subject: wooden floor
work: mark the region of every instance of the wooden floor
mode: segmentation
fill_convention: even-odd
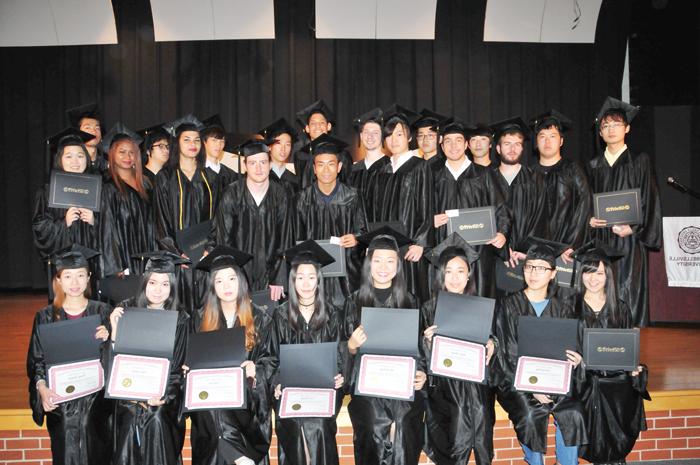
[[[27,378],[25,366],[28,342],[30,335],[34,316],[37,310],[46,305],[46,296],[35,294],[0,294],[0,321],[2,321],[2,337],[0,337],[0,409],[18,409],[28,408]],[[641,331],[641,361],[647,364],[650,370],[649,391],[700,390],[700,358],[698,354],[700,347],[700,328],[696,326],[688,328],[646,328]]]

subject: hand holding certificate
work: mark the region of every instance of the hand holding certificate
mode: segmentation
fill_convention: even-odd
[[[431,374],[475,382],[483,382],[485,378],[485,367],[486,349],[483,345],[437,335],[433,339],[430,367]]]
[[[48,387],[58,396],[51,399],[56,404],[76,399],[91,394],[100,390],[104,387],[104,372],[100,360],[92,360],[83,362],[61,365],[56,365],[49,368],[48,375]]]
[[[516,372],[514,385],[518,390],[549,394],[557,394],[566,395],[569,391],[571,376],[572,366],[569,361],[565,361],[523,356],[518,359],[518,363]]]
[[[375,355],[366,354],[361,356],[358,381],[356,385],[356,394],[374,397],[391,398],[406,400],[413,400],[414,394],[414,381],[416,374],[415,358],[411,357]]]
[[[335,414],[336,392],[334,389],[300,388],[283,388],[281,396],[279,414],[280,418],[311,417],[331,417]]]
[[[225,368],[192,370],[188,373],[185,397],[185,406],[187,410],[232,409],[245,407],[245,394],[244,385],[245,377],[242,368],[238,367]]]
[[[109,383],[107,390],[108,397],[112,398],[132,400],[141,400],[146,401],[154,398],[161,399],[164,395],[168,380],[170,365],[170,360],[163,358],[149,357],[123,354],[119,354],[114,357]]]

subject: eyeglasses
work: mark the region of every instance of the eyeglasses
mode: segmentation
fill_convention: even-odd
[[[625,123],[616,122],[614,123],[608,123],[601,125],[601,130],[604,131],[612,129],[618,129],[625,126]]]
[[[523,271],[527,273],[531,273],[537,275],[543,275],[546,271],[550,271],[554,269],[552,268],[542,266],[528,265],[524,265],[523,267]]]
[[[160,143],[162,144],[155,144],[151,147],[153,148],[157,148],[161,150],[168,151],[169,149],[169,145],[164,143]]]

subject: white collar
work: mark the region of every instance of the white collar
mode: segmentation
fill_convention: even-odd
[[[472,162],[470,161],[468,157],[465,157],[465,159],[460,167],[456,170],[455,170],[450,166],[449,161],[445,161],[445,166],[452,175],[456,181],[462,173],[468,169]]]
[[[611,153],[608,148],[607,145],[604,154],[604,156],[610,166],[614,165],[614,164],[621,155],[625,151],[627,150],[627,146],[625,143],[622,148],[617,152],[615,153]]]
[[[221,169],[221,164],[218,162],[212,162],[207,158],[205,163],[205,167],[208,168],[212,169],[215,173],[219,173]]]
[[[410,159],[416,155],[416,151],[409,151],[405,153],[398,156],[396,161],[392,155],[391,161],[393,173],[396,173],[401,167],[404,164]]]

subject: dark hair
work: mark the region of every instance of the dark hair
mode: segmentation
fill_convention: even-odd
[[[62,165],[62,158],[65,148],[71,146],[79,146],[85,155],[86,159],[86,167],[84,173],[89,171],[92,166],[92,160],[85,145],[81,140],[74,136],[66,136],[60,140],[54,158],[53,169],[65,171]]]
[[[371,273],[371,262],[373,255],[376,250],[391,250],[397,253],[397,272],[391,283],[391,295],[388,303],[390,307],[402,308],[411,306],[409,295],[407,288],[403,271],[403,260],[399,253],[399,248],[395,240],[392,236],[384,235],[379,235],[370,242],[362,267],[360,289],[359,287],[358,298],[360,306],[378,306],[373,290],[373,283]]]
[[[624,122],[625,126],[629,125],[629,121],[628,121],[626,112],[618,108],[608,108],[602,115],[599,120],[599,125],[601,125],[606,119],[610,119],[614,121],[619,121]]]
[[[213,137],[220,139],[225,139],[226,135],[222,127],[214,125],[216,126],[211,126],[204,129],[200,131],[200,135],[203,142],[205,142],[208,138]]]
[[[315,293],[315,308],[312,316],[309,322],[310,329],[315,331],[321,328],[327,324],[329,317],[325,300],[324,283],[321,268],[317,263],[307,262],[295,263],[291,268],[289,275],[288,298],[288,318],[291,326],[297,331],[301,331],[303,327],[302,318],[299,308],[299,304],[298,297],[295,286],[295,282],[298,268],[300,265],[307,264],[314,266],[317,274],[317,285]]]
[[[446,292],[445,279],[445,270],[448,262],[455,258],[459,258],[463,260],[467,266],[468,272],[468,281],[462,294],[472,295],[476,295],[476,286],[474,281],[472,278],[474,274],[473,268],[469,263],[466,253],[461,248],[455,247],[449,247],[439,256],[437,268],[433,283],[433,297],[437,297],[438,292],[442,290]]]
[[[525,135],[521,129],[517,128],[510,128],[500,133],[497,143],[497,145],[500,145],[504,136],[509,135],[517,135],[521,137],[523,143],[525,140]]]
[[[555,129],[557,130],[560,136],[563,136],[563,127],[561,123],[557,119],[553,118],[545,118],[535,126],[535,136],[537,136],[542,130]]]
[[[67,269],[86,269],[88,276],[88,282],[86,288],[83,293],[84,296],[89,299],[91,295],[91,290],[90,281],[91,273],[88,267],[82,267],[78,268],[69,268],[57,269],[57,273],[52,281],[52,286],[54,293],[54,298],[52,302],[52,315],[53,321],[59,321],[61,317],[60,311],[63,306],[66,297],[65,293],[58,282],[63,271]]]
[[[238,284],[238,290],[236,300],[236,305],[238,317],[241,326],[245,328],[246,342],[246,350],[251,351],[257,341],[257,337],[251,303],[249,286],[247,277],[244,271],[238,265],[231,265],[230,267],[214,270],[208,273],[208,275],[205,286],[206,288],[205,303],[202,310],[201,323],[199,330],[203,332],[209,331],[213,331],[224,328],[225,320],[220,300],[216,294],[215,285],[215,277],[217,273],[223,269],[230,268],[235,272]]]
[[[557,280],[556,276],[548,282],[547,288],[546,295],[548,299],[554,296],[559,288]],[[550,262],[547,258],[543,258],[538,256],[532,256],[528,254],[524,261],[524,266],[531,260],[540,260],[547,261],[551,266],[553,271],[556,271],[556,262]],[[527,289],[529,286],[526,280],[524,280]],[[523,278],[525,277],[525,273],[523,268]]]
[[[401,125],[405,132],[406,132],[407,138],[410,142],[412,139],[412,134],[410,126],[406,121],[399,117],[396,116],[389,119],[385,124],[383,132],[383,138],[390,137],[388,136],[392,135],[397,125]]]
[[[178,310],[179,304],[177,293],[177,280],[174,273],[166,273],[168,276],[170,287],[170,293],[163,305],[164,310]],[[145,293],[148,282],[155,272],[150,270],[144,272],[139,289],[139,293],[136,299],[136,306],[140,308],[146,308],[149,303]]]
[[[148,162],[148,158],[150,157],[153,145],[162,140],[165,140],[170,146],[171,142],[171,137],[169,133],[164,129],[159,128],[146,134],[144,140],[142,144],[142,164],[145,166]]]
[[[175,168],[179,166],[180,154],[180,148],[179,139],[182,133],[190,131],[197,132],[200,136],[201,140],[201,135],[200,131],[196,125],[191,123],[184,123],[177,127],[175,136],[170,146],[170,154],[168,162],[169,166]],[[198,153],[196,158],[198,167],[204,166],[204,145],[201,144],[199,153]]]
[[[582,279],[584,273],[590,273],[597,272],[600,264],[602,262],[604,266],[606,280],[604,289],[605,295],[605,304],[609,310],[609,320],[608,322],[610,327],[621,327],[626,321],[625,316],[621,314],[623,308],[618,304],[614,273],[612,267],[603,261],[586,261],[581,263],[581,271],[577,274],[576,287],[582,298],[585,294],[586,289]]]
[[[119,148],[122,144],[127,144],[132,148],[138,158],[141,159],[141,152],[136,142],[130,137],[123,137],[111,143],[108,151],[109,173],[114,185],[122,196],[126,196],[126,183],[121,177],[117,169],[116,159]],[[149,182],[146,177],[144,180],[142,164],[135,160],[132,168],[136,184],[135,189],[140,197],[145,200],[149,199],[147,188],[145,184]]]

